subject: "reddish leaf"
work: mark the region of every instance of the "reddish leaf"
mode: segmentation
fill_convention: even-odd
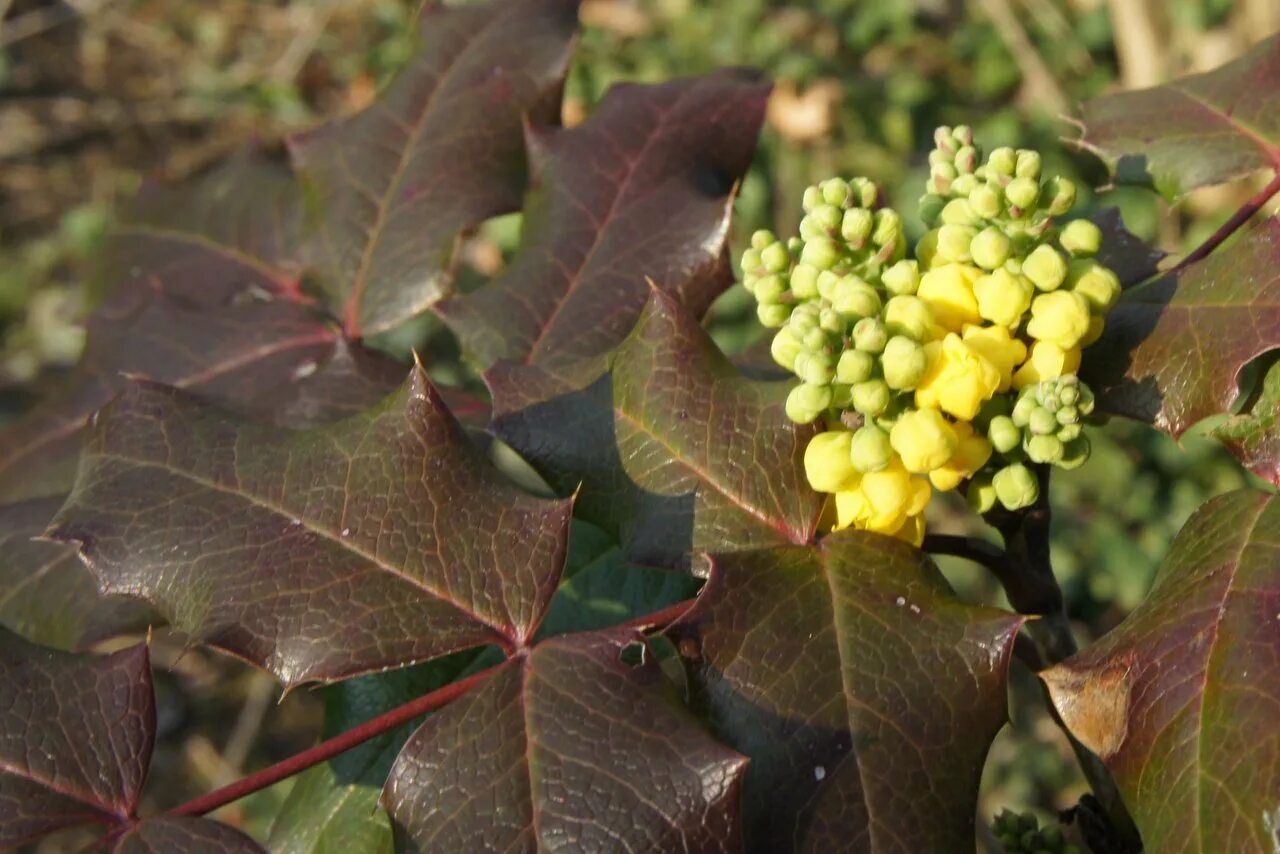
[[[61,497],[0,506],[0,623],[35,643],[65,649],[80,648],[116,634],[142,629],[157,618],[142,602],[121,597],[104,597],[99,594],[96,580],[79,559],[74,548],[68,545],[31,539],[42,534],[62,502]]]
[[[267,850],[240,831],[218,822],[201,818],[158,816],[139,823],[114,840],[111,850],[117,854],[171,854],[175,852],[199,852],[203,854],[254,854]]]
[[[757,382],[742,377],[697,324],[668,296],[654,290],[634,332],[614,354],[612,374],[575,392],[537,366],[498,365],[487,377],[495,402],[494,431],[532,462],[557,490],[567,494],[578,488],[578,514],[615,535],[637,562],[669,565],[686,560],[689,550],[729,550],[811,540],[822,501],[808,486],[803,471],[803,451],[813,428],[790,423],[783,410],[787,384]]]
[[[722,71],[702,77],[649,86],[615,85],[586,124],[570,130],[538,129],[529,131],[536,182],[526,204],[523,246],[504,275],[478,291],[443,303],[439,310],[475,361],[486,368],[503,358],[552,368],[613,350],[630,331],[648,299],[651,281],[699,317],[733,280],[727,245],[733,190],[751,162],[769,88],[750,72]]]
[[[1082,146],[1096,153],[1124,180],[1143,180],[1148,173],[1157,188],[1171,197],[1201,186],[1224,182],[1263,168],[1280,169],[1280,35],[1264,40],[1238,60],[1206,73],[1185,77],[1162,86],[1096,98],[1084,104]]]
[[[1041,674],[1065,723],[1112,771],[1149,851],[1272,851],[1279,841],[1277,806],[1280,802],[1280,535],[1280,502],[1273,496],[1245,489],[1214,499],[1196,513],[1176,539],[1147,600],[1122,624],[1086,651]]]
[[[1233,247],[1145,286],[1126,291],[1109,316],[1103,338],[1087,350],[1083,375],[1099,394],[1101,406],[1109,412],[1148,421],[1176,437],[1207,416],[1230,411],[1238,396],[1238,373],[1247,363],[1273,348],[1280,347],[1280,219],[1271,218],[1252,227]]]
[[[959,602],[926,555],[903,542],[861,531],[830,535],[816,547],[787,547],[714,557],[711,579],[693,610],[668,630],[689,668],[694,709],[723,741],[749,757],[743,807],[749,849],[760,851],[972,851],[978,784],[989,744],[1006,719],[1007,668],[1021,617]]]
[[[168,387],[136,382],[102,412],[90,431],[76,488],[49,530],[55,539],[77,542],[106,592],[135,594],[151,602],[178,628],[268,669],[289,686],[308,680],[332,680],[484,644],[520,645],[532,635],[554,590],[564,555],[571,502],[534,499],[509,486],[473,449],[418,365],[400,391],[363,415],[310,431],[289,431],[240,421]]]
[[[711,740],[682,706],[654,661],[633,667],[620,660],[623,648],[641,639],[627,629],[555,638],[505,663],[487,682],[429,718],[408,742],[392,769],[383,798],[392,818],[400,849],[424,851],[734,851],[740,847],[739,787],[745,759]]]
[[[104,657],[83,656],[36,647],[0,628],[0,685],[5,686],[0,706],[0,846],[14,846],[62,828],[85,822],[117,823],[133,816],[146,774],[154,738],[155,713],[147,648],[141,644]]]
[[[1116,273],[1123,286],[1127,287],[1136,285],[1154,276],[1159,270],[1159,264],[1168,255],[1163,250],[1149,245],[1126,228],[1118,208],[1104,208],[1090,218],[1103,232],[1103,243],[1097,259]]]
[[[520,126],[525,115],[550,124],[559,114],[559,96],[576,29],[578,0],[494,0],[486,5],[450,7],[429,3],[422,14],[423,54],[401,73],[377,102],[358,114],[292,139],[291,147],[297,167],[314,188],[322,218],[309,254],[322,270],[323,285],[333,305],[342,307],[350,335],[384,331],[425,310],[449,292],[454,248],[460,233],[495,215],[519,209],[527,171]]]

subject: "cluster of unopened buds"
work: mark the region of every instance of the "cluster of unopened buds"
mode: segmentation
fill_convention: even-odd
[[[1093,408],[1093,394],[1076,376],[1082,350],[1101,335],[1105,316],[1120,295],[1119,278],[1095,258],[1103,238],[1097,226],[1084,219],[1056,222],[1075,206],[1075,185],[1063,177],[1042,178],[1038,152],[997,148],[982,162],[968,127],[938,128],[921,216],[930,228],[909,258],[900,215],[878,204],[876,185],[864,178],[828,180],[805,190],[799,236],[783,242],[767,231],[756,232],[742,260],[744,284],[755,297],[760,322],[777,330],[770,349],[776,362],[800,379],[787,398],[786,413],[795,422],[825,424],[806,449],[805,468],[813,489],[830,494],[828,527],[867,529],[920,543],[924,531],[923,512],[934,492],[963,488],[975,509],[985,513],[998,503],[1013,511],[1038,500],[1039,482],[1029,463],[1076,467],[1088,458],[1089,444],[1080,427]]]

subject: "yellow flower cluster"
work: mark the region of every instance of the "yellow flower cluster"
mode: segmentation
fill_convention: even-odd
[[[922,214],[931,228],[909,259],[896,228],[900,218],[888,210],[871,211],[875,194],[866,179],[830,180],[808,190],[801,235],[785,245],[763,231],[743,259],[747,282],[760,304],[761,319],[778,330],[773,356],[802,380],[788,400],[787,413],[797,421],[821,420],[827,428],[810,442],[805,455],[805,471],[813,489],[831,495],[827,517],[830,529],[857,527],[920,543],[924,533],[923,514],[934,490],[947,492],[971,481],[970,502],[984,512],[997,500],[1014,509],[1035,501],[1036,482],[1024,462],[1078,464],[1089,451],[1078,422],[1092,409],[1092,397],[1075,377],[1083,348],[1101,336],[1105,315],[1120,295],[1117,276],[1095,259],[1102,235],[1089,221],[1053,222],[1074,205],[1074,187],[1062,177],[1042,181],[1036,152],[998,149],[981,165],[968,128],[939,128]]]

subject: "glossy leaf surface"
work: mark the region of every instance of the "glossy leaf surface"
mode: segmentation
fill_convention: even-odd
[[[202,818],[159,816],[141,822],[131,828],[115,840],[111,850],[117,854],[169,854],[173,852],[199,852],[203,854],[258,854],[266,850],[247,835],[225,824]]]

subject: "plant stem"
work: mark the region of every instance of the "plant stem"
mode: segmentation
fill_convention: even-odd
[[[1175,265],[1169,272],[1174,273],[1180,272],[1188,266],[1203,259],[1211,253],[1265,205],[1274,196],[1280,193],[1280,170],[1265,187],[1252,197],[1206,240]]]
[[[394,729],[424,714],[447,704],[490,676],[500,664],[486,669],[394,708],[366,722],[284,760],[245,777],[231,784],[198,797],[170,810],[166,814],[179,816],[202,815],[334,757],[370,739]]]

